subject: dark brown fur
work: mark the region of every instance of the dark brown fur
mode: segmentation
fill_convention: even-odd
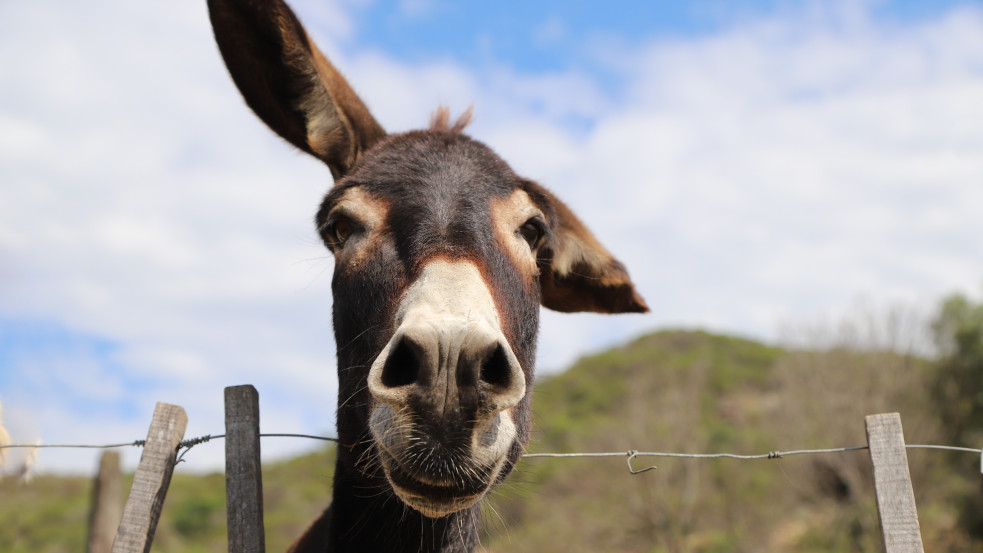
[[[492,296],[504,336],[522,371],[526,393],[508,412],[517,430],[500,473],[485,475],[477,464],[468,474],[480,491],[483,478],[503,479],[519,459],[530,434],[530,406],[540,305],[561,311],[646,312],[622,264],[606,251],[567,206],[540,185],[516,175],[490,148],[462,134],[471,110],[452,124],[447,109],[438,109],[429,130],[387,135],[334,67],[321,55],[289,8],[280,0],[209,0],[211,19],[222,55],[247,104],[278,134],[297,147],[325,161],[336,179],[336,186],[327,194],[316,216],[317,227],[335,256],[333,320],[338,359],[339,391],[337,417],[339,444],[332,505],[291,548],[294,552],[353,551],[472,551],[476,546],[480,504],[430,519],[397,498],[380,464],[378,447],[369,432],[369,418],[378,404],[366,385],[369,368],[394,336],[397,304],[426,265],[435,259],[465,260],[477,267]],[[487,388],[462,381],[457,411],[435,412],[424,402],[410,406],[419,418],[413,430],[426,450],[418,452],[430,463],[454,468],[465,459],[470,433]],[[542,216],[542,239],[529,244],[526,264],[517,259],[492,220],[492,208],[521,190]],[[355,189],[385,213],[371,233],[358,214],[339,214],[334,208]],[[481,378],[491,383],[507,377],[507,373],[482,365]]]

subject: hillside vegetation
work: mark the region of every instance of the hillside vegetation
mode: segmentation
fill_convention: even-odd
[[[660,332],[579,362],[567,372],[537,388],[535,402],[539,430],[531,451],[639,451],[765,453],[769,451],[865,445],[864,415],[900,411],[909,443],[937,443],[941,438],[938,420],[927,400],[932,366],[920,359],[884,353],[786,351],[741,339],[698,332]],[[531,459],[489,506],[486,545],[492,551],[636,551],[640,552],[723,551],[882,551],[867,451],[752,461],[636,458],[635,469],[656,463],[659,469],[636,475],[629,474],[624,459]],[[974,551],[969,538],[956,522],[959,516],[958,490],[979,476],[974,455],[951,459],[937,452],[911,451],[909,455],[927,551]],[[952,473],[950,461],[964,461],[962,472]]]
[[[691,331],[663,331],[581,360],[566,372],[537,383],[534,399],[536,428],[530,452],[628,451],[764,453],[768,451],[865,445],[864,415],[900,411],[908,443],[952,443],[934,397],[939,398],[938,364],[899,354],[834,350],[821,352],[789,351],[738,338]],[[581,459],[527,459],[486,504],[483,546],[487,552],[583,552],[782,551],[811,552],[881,551],[867,451],[755,461],[635,458],[635,469],[654,464],[659,468],[635,476],[628,473],[625,458]],[[29,484],[0,481],[0,552],[82,552],[91,483],[88,479],[41,476]],[[979,459],[971,454],[910,450],[909,457],[926,551],[983,551],[974,533],[978,516],[968,515],[980,493]],[[267,551],[282,551],[325,506],[330,494],[333,451],[327,450],[264,467]],[[189,475],[176,471],[152,550],[159,552],[217,552],[226,550],[223,475]]]

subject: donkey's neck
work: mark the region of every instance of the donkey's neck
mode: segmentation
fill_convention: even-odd
[[[478,539],[479,505],[439,519],[428,518],[406,505],[394,495],[384,477],[368,477],[357,472],[346,455],[345,448],[341,446],[335,473],[332,504],[330,510],[329,551],[336,553],[363,552],[415,552],[470,553],[475,549]]]

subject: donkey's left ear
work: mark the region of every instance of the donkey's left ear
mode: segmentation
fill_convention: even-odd
[[[339,72],[320,52],[290,8],[281,0],[208,0],[209,13],[217,43],[230,74],[249,106],[275,132],[298,148],[320,159],[328,165],[336,180],[349,172],[363,153],[385,136],[385,132]]]
[[[647,305],[637,292],[623,264],[612,256],[598,241],[572,210],[548,191],[535,183],[527,181],[525,187],[535,201],[553,212],[552,239],[540,256],[542,305],[553,310],[564,312],[589,311],[603,313],[643,313],[649,310]]]

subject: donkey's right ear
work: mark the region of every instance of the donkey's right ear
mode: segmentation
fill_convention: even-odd
[[[296,16],[282,0],[208,0],[210,17],[216,40],[230,74],[251,109],[274,131],[295,146],[325,161],[336,180],[346,174],[362,154],[386,134],[347,82],[311,41]]]

